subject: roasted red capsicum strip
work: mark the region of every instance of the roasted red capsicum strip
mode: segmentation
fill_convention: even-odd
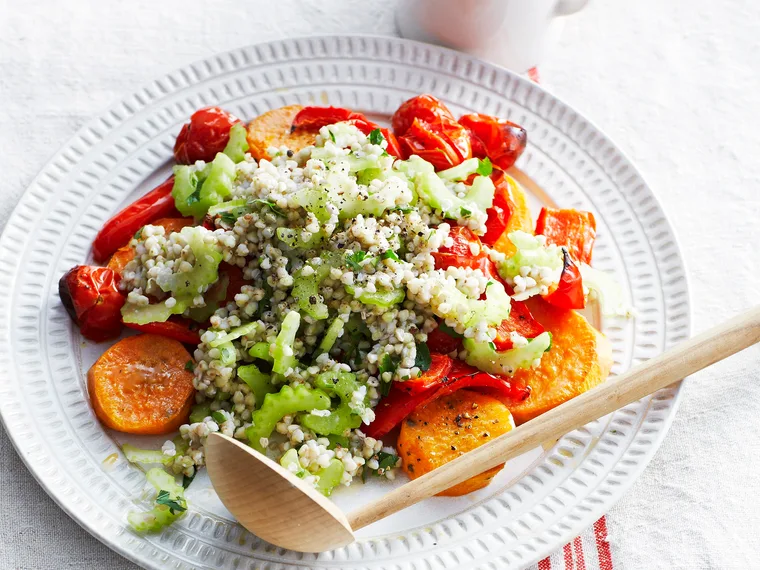
[[[119,275],[110,269],[104,267],[76,266],[59,279],[59,295],[64,306],[72,319],[79,327],[84,337],[97,342],[108,340],[117,337],[122,330],[121,309],[125,302],[125,296],[118,290]]]
[[[568,209],[558,209],[543,207],[538,217],[536,227],[536,234],[544,235],[547,239],[547,243],[567,247],[572,258],[579,262],[590,264],[596,235],[596,224],[594,216],[591,212]]]
[[[486,233],[480,238],[483,243],[489,246],[493,246],[499,239],[504,232],[508,224],[512,212],[509,199],[510,188],[505,173],[496,167],[490,175],[495,187],[494,199],[491,207],[487,210]]]
[[[451,359],[443,355],[430,354],[439,361],[435,368],[438,372],[430,374],[434,367],[432,363],[429,371],[419,378],[402,382],[394,382],[388,395],[380,401],[375,411],[375,418],[365,431],[370,437],[379,439],[388,433],[415,409],[443,396],[450,394],[460,389],[469,388],[485,391],[501,400],[522,401],[530,395],[530,388],[514,385],[506,378],[484,373],[458,360]],[[446,373],[439,372],[448,369]]]
[[[167,180],[109,219],[97,235],[93,243],[93,255],[95,262],[104,263],[120,248],[126,245],[138,230],[145,225],[162,218],[180,218],[181,214],[175,209],[175,201],[171,194],[175,178],[171,177]]]
[[[557,288],[547,295],[543,297],[547,302],[557,307],[565,309],[583,309],[586,303],[583,290],[582,277],[578,267],[566,250],[563,250],[564,258],[564,267]]]
[[[437,328],[428,333],[427,343],[426,343],[431,353],[448,354],[455,350],[459,349],[461,345],[461,338],[454,336],[443,330],[440,325]]]
[[[155,334],[176,340],[185,344],[198,345],[200,342],[200,336],[196,325],[189,320],[179,317],[172,317],[172,319],[164,322],[154,322],[145,324],[123,323],[130,328],[145,333]]]

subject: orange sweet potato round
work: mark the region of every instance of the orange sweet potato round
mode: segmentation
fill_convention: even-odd
[[[497,399],[474,391],[460,390],[447,396],[439,398],[415,410],[402,424],[397,444],[404,471],[410,478],[414,479],[511,430],[514,424],[508,408]],[[443,496],[459,496],[486,487],[503,466],[497,466],[477,476],[471,478],[439,494]]]
[[[269,111],[255,118],[249,123],[247,139],[250,147],[249,152],[257,160],[270,158],[266,150],[270,147],[277,147],[284,146],[295,152],[314,143],[318,132],[309,130],[298,130],[291,133],[291,125],[295,116],[303,107],[299,105],[291,105]]]
[[[580,314],[572,310],[560,309],[549,304],[542,299],[534,297],[526,302],[534,318],[552,333],[552,345],[550,350],[543,355],[540,367],[533,369],[519,369],[513,377],[518,384],[531,386],[531,395],[522,402],[508,404],[517,424],[521,424],[594,387],[606,379],[612,364],[612,354],[610,342],[600,333]]]
[[[88,390],[95,413],[101,422],[108,427],[121,432],[137,434],[165,434],[174,431],[187,422],[194,397],[193,374],[186,369],[187,362],[191,360],[191,356],[180,342],[162,336],[142,334],[123,339],[112,346],[93,364],[88,373]]]

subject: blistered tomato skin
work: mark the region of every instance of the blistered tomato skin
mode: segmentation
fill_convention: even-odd
[[[461,117],[458,122],[469,131],[472,141],[473,155],[483,159],[487,155],[493,164],[504,170],[508,169],[513,166],[524,150],[527,144],[527,132],[523,127],[506,120],[482,114],[469,114]]]
[[[107,267],[75,266],[59,280],[59,294],[63,304],[72,319],[79,327],[84,337],[97,343],[117,337],[122,330],[121,311],[125,298],[118,288],[119,275]]]
[[[176,161],[180,164],[192,164],[199,160],[211,162],[218,153],[223,151],[229,139],[231,126],[241,121],[236,117],[218,107],[209,107],[196,111],[191,117],[190,122],[183,126],[176,140],[174,148],[174,154]]]
[[[392,126],[396,137],[405,135],[416,119],[434,126],[443,120],[455,121],[455,117],[441,101],[430,95],[420,95],[403,102],[394,114],[392,118]]]

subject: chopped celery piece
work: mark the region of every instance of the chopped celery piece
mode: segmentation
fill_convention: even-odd
[[[493,281],[486,286],[486,300],[469,300],[469,304],[472,312],[466,320],[467,326],[475,326],[479,321],[484,321],[489,325],[497,325],[509,317],[511,310],[511,299],[501,282]]]
[[[416,178],[419,174],[434,173],[435,171],[434,166],[417,155],[409,156],[409,159],[405,161],[397,161],[394,166],[394,168],[405,174],[408,177],[412,179]]]
[[[174,166],[175,180],[172,195],[175,200],[175,206],[183,215],[201,218],[205,215],[209,208],[221,202],[231,194],[236,173],[235,164],[228,156],[218,152],[213,161],[201,171],[197,171],[193,166]]]
[[[339,219],[347,219],[354,218],[361,214],[365,216],[380,216],[387,210],[395,207],[399,198],[408,203],[409,189],[406,181],[398,177],[389,177],[376,192],[370,193],[368,197],[350,196],[345,195],[335,196],[332,201],[339,206]]]
[[[126,443],[122,446],[122,450],[128,462],[132,463],[149,464],[167,464],[174,460],[174,456],[166,455],[160,450],[151,450],[141,449]]]
[[[187,504],[184,494],[184,488],[176,483],[175,478],[159,468],[153,468],[147,472],[146,478],[157,491],[154,509],[146,512],[130,512],[127,517],[129,523],[133,529],[139,532],[157,532],[170,524],[183,515],[187,509]]]
[[[293,249],[302,249],[306,250],[314,248],[321,244],[327,239],[325,234],[321,231],[313,234],[309,233],[311,237],[305,240],[303,234],[305,230],[294,229],[285,227],[279,227],[276,231],[277,238],[284,244]]]
[[[202,226],[182,227],[181,233],[188,243],[195,258],[195,263],[190,271],[159,276],[155,281],[164,292],[171,292],[177,296],[187,297],[191,298],[201,293],[210,285],[218,281],[218,267],[223,258],[222,253],[213,245],[205,243],[205,236],[211,232]]]
[[[264,453],[264,447],[261,442],[262,439],[268,439],[279,420],[285,416],[313,410],[322,410],[329,409],[331,404],[329,396],[319,389],[313,389],[303,385],[293,388],[288,385],[284,385],[279,392],[266,395],[260,408],[252,413],[251,419],[252,425],[246,429],[246,434],[253,448]]]
[[[229,276],[225,273],[221,273],[216,283],[209,287],[204,296],[205,306],[199,307],[191,307],[188,312],[190,318],[198,323],[206,323],[219,307],[223,305],[227,294],[227,289],[229,285]]]
[[[269,362],[273,362],[273,358],[270,352],[270,344],[266,342],[258,342],[252,346],[249,350],[249,355],[255,358],[267,361]]]
[[[360,386],[355,374],[348,372],[333,372],[329,371],[318,374],[314,382],[316,387],[321,389],[331,395],[338,396],[343,403],[351,403],[355,391],[359,390]]]
[[[320,284],[330,272],[330,265],[323,263],[315,267],[308,264],[294,274],[294,283],[291,294],[298,303],[299,308],[302,312],[316,320],[325,320],[328,316],[328,308],[318,290]],[[304,275],[304,270],[307,266],[313,270],[310,275]]]
[[[327,329],[318,347],[317,352],[318,354],[327,353],[331,350],[338,338],[342,336],[345,323],[340,317],[336,317]]]
[[[484,342],[476,342],[468,337],[463,340],[463,347],[466,352],[466,362],[484,372],[500,375],[512,375],[517,369],[531,367],[534,361],[541,358],[543,354],[551,347],[551,335],[547,331],[528,341],[527,345],[518,348],[514,348],[501,352],[497,352],[492,343]]]
[[[344,448],[348,449],[349,445],[349,441],[348,437],[339,435],[328,435],[327,437],[330,442],[328,449],[334,449],[339,446]]]
[[[307,475],[307,471],[301,466],[298,453],[295,448],[291,448],[283,454],[279,461],[280,465],[301,479]]]
[[[311,413],[299,415],[299,422],[304,426],[318,434],[325,435],[346,435],[349,430],[360,427],[362,423],[361,417],[353,412],[347,403],[341,403],[337,408],[331,411],[330,415],[326,416],[315,415]]]
[[[335,487],[340,484],[345,469],[343,463],[338,458],[332,458],[329,463],[328,466],[318,471],[317,475],[318,479],[315,487],[324,495],[329,497]]]
[[[463,201],[476,204],[480,210],[484,212],[492,206],[495,195],[495,187],[490,177],[484,176],[478,176],[473,181]]]
[[[453,181],[466,180],[470,175],[476,173],[478,170],[480,160],[477,158],[470,158],[455,166],[443,171],[439,172],[438,175],[443,180]]]
[[[223,153],[229,157],[234,163],[242,162],[245,158],[245,154],[249,151],[249,146],[247,140],[247,130],[243,123],[235,123],[230,130],[230,136],[227,144],[223,150]]]
[[[187,441],[183,439],[181,435],[176,435],[172,440],[175,446],[176,451],[176,455],[181,455],[185,453],[188,449],[189,445]]]
[[[274,346],[271,352],[273,359],[273,371],[278,374],[284,374],[290,369],[295,367],[297,363],[294,351],[294,343],[298,329],[300,325],[300,314],[295,311],[290,311],[283,320],[280,331],[275,341]]]
[[[145,324],[155,322],[163,322],[169,319],[170,316],[177,314],[182,314],[187,308],[191,301],[183,299],[176,299],[176,303],[173,307],[169,308],[164,301],[157,303],[142,306],[131,303],[125,303],[121,310],[122,318],[124,323]]]
[[[552,283],[558,283],[564,266],[562,248],[555,245],[544,245],[539,237],[523,231],[516,231],[508,234],[508,238],[515,246],[517,250],[515,254],[500,263],[498,269],[500,274],[507,280],[513,280],[520,272],[521,268],[526,266],[532,268],[549,269]],[[538,284],[512,296],[516,300],[521,301],[540,293],[540,286]]]
[[[270,375],[262,372],[255,364],[244,365],[237,368],[237,373],[241,380],[247,384],[255,398],[255,406],[261,407],[267,394],[273,393],[277,392],[277,388],[273,385]]]
[[[257,320],[240,326],[233,329],[228,332],[217,337],[209,343],[209,347],[218,347],[255,331],[261,326]]]
[[[588,289],[592,296],[598,300],[601,312],[605,316],[613,317],[618,316],[628,317],[632,314],[632,310],[625,302],[622,289],[618,282],[610,275],[583,263],[578,264],[582,279],[583,287]]]
[[[321,469],[314,474],[317,479],[314,487],[326,496],[330,496],[332,491],[341,481],[344,470],[343,462],[334,458],[329,462],[328,466]],[[303,468],[300,462],[298,453],[295,448],[290,448],[280,459],[280,465],[298,477],[303,478],[310,474],[307,470]]]
[[[221,365],[227,367],[234,365],[237,359],[237,355],[236,350],[232,342],[228,342],[221,344],[216,347],[220,352],[219,360]]]
[[[323,223],[328,221],[330,217],[330,213],[328,209],[329,195],[323,188],[307,188],[297,192],[294,197],[296,203],[315,216],[317,220]]]
[[[356,298],[364,304],[373,305],[386,308],[402,302],[405,297],[405,292],[403,288],[399,288],[388,291],[364,292]],[[355,289],[352,285],[345,285],[344,288],[349,294],[354,295]]]
[[[210,403],[203,403],[201,404],[196,404],[192,406],[191,411],[189,418],[189,423],[196,423],[203,422],[205,418],[211,415]]]
[[[247,207],[248,203],[246,199],[242,198],[238,199],[235,199],[217,204],[209,208],[207,213],[212,216],[223,213],[230,212],[234,212],[237,210],[241,210]]]

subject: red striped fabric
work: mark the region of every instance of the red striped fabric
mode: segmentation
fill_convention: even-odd
[[[538,562],[531,570],[614,570],[611,552],[607,538],[606,518],[602,517],[588,530],[566,545],[560,550]]]

